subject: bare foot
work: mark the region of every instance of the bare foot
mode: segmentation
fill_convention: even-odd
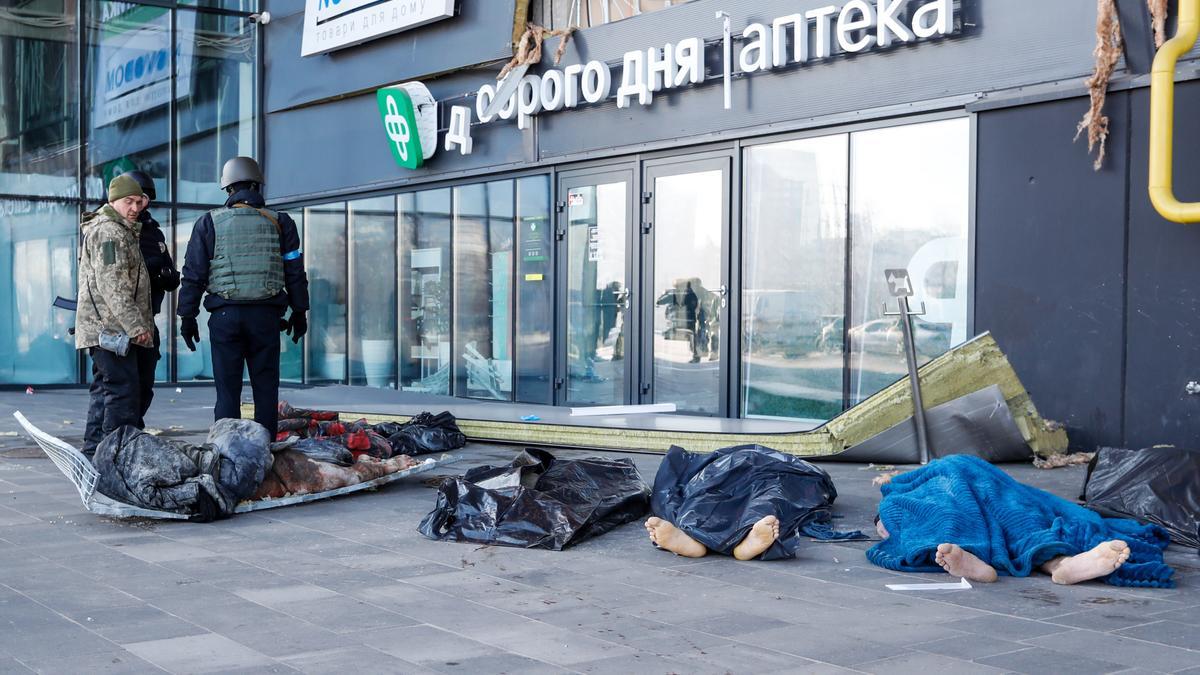
[[[656,546],[681,556],[696,558],[703,557],[707,552],[706,547],[702,544],[681,531],[672,524],[657,517],[651,517],[644,523],[651,540]]]
[[[872,479],[872,486],[880,487],[890,483],[894,477],[903,472],[900,471],[892,471],[878,475]]]
[[[1047,571],[1051,571],[1053,583],[1061,584],[1074,584],[1108,575],[1117,569],[1129,558],[1130,552],[1127,543],[1119,540],[1112,540],[1101,543],[1089,551],[1074,556],[1057,558],[1046,565]]]
[[[733,552],[734,557],[739,560],[749,560],[758,556],[768,549],[779,537],[779,522],[776,516],[770,515],[764,517],[757,522],[741,543],[736,546]]]
[[[883,523],[881,519],[877,519],[875,524],[877,532],[882,539],[887,539],[890,535]]]
[[[935,558],[936,562],[952,575],[969,579],[976,582],[987,583],[995,582],[998,578],[995,569],[974,555],[964,550],[956,544],[944,543],[938,546]]]

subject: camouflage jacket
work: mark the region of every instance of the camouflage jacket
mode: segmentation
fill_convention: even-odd
[[[84,214],[81,224],[81,240],[78,273],[78,289],[75,338],[77,350],[99,345],[99,334],[102,329],[120,330],[132,338],[141,333],[154,331],[150,300],[150,280],[139,245],[140,223],[129,223],[110,206],[106,205],[97,211]]]

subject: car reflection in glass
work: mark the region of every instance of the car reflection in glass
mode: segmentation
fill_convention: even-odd
[[[848,332],[849,343],[852,349],[864,353],[903,354],[903,332],[899,317],[885,317],[851,327]],[[950,346],[951,323],[930,323],[914,317],[913,326],[917,354],[925,356],[936,356],[948,350]]]

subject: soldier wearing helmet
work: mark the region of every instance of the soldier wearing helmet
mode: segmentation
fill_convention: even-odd
[[[191,351],[200,340],[197,320],[201,299],[209,313],[209,338],[217,397],[214,419],[239,418],[243,371],[248,368],[254,400],[254,419],[274,435],[276,430],[280,361],[279,331],[286,330],[296,344],[307,331],[308,287],[297,227],[288,214],[267,209],[261,191],[263,176],[255,159],[237,156],[224,164],[220,185],[228,195],[225,206],[208,212],[195,223],[186,251],[177,313],[180,318],[180,334]],[[292,312],[286,321],[280,322],[289,306]]]

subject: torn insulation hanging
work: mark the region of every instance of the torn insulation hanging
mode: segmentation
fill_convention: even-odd
[[[561,37],[560,43],[555,53],[554,65],[557,65],[561,60],[570,37],[577,28],[573,25],[565,29],[557,30],[550,30],[536,24],[530,23],[519,40],[516,51],[513,57],[504,67],[500,73],[498,79],[502,79],[513,69],[520,65],[527,64],[531,65],[540,62],[542,53],[542,42],[548,37]]]
[[[1165,33],[1166,19],[1168,11],[1168,0],[1147,0],[1152,22],[1155,46],[1160,47],[1164,44],[1166,37]]]
[[[1090,108],[1078,124],[1075,139],[1087,131],[1089,153],[1097,151],[1094,168],[1097,172],[1101,169],[1105,154],[1105,149],[1109,126],[1109,119],[1103,112],[1109,82],[1116,65],[1122,54],[1122,39],[1114,0],[1098,0],[1098,10],[1096,26],[1097,42],[1094,50],[1095,62],[1095,70],[1092,76],[1086,80],[1090,97]]]
[[[1091,102],[1089,109],[1078,125],[1075,137],[1076,141],[1087,130],[1089,152],[1098,151],[1093,168],[1099,172],[1103,164],[1109,127],[1109,119],[1103,112],[1109,82],[1122,53],[1123,44],[1120,25],[1114,0],[1098,0],[1096,29],[1097,39],[1094,51],[1095,67],[1093,75],[1086,80]],[[1165,41],[1166,21],[1168,10],[1168,0],[1146,0],[1152,22],[1155,46],[1160,48]]]

